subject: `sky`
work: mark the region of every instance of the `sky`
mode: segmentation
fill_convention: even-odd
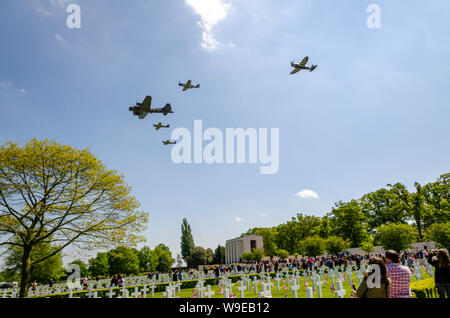
[[[412,189],[414,182],[427,183],[448,172],[450,155],[449,139],[450,1],[385,1],[285,0],[171,0],[165,1],[73,0],[4,0],[0,4],[0,145],[13,140],[21,145],[33,138],[46,138],[82,149],[88,148],[110,168],[120,172],[145,211],[149,212],[148,228],[143,234],[152,248],[162,242],[169,246],[174,257],[180,252],[181,221],[185,216],[191,225],[196,245],[214,249],[251,228],[274,226],[288,221],[298,213],[320,216],[330,212],[335,202],[356,199],[389,183],[401,182]],[[174,164],[171,159],[171,147],[163,147],[161,141],[169,138],[174,128],[184,127],[192,131],[194,120],[202,120],[204,128],[279,128],[279,170],[276,174],[262,175],[259,171],[260,164]],[[161,107],[170,102],[175,113],[163,118],[155,113],[139,121],[127,109],[148,95],[153,96],[153,107]],[[314,71],[290,75],[290,61],[299,62],[305,55],[319,67]],[[81,28],[68,29],[66,8],[75,2],[81,8]],[[367,28],[367,6],[379,4],[381,28]],[[200,89],[182,92],[176,84],[189,79],[202,85]],[[171,129],[155,132],[152,125],[160,121],[170,124]]]

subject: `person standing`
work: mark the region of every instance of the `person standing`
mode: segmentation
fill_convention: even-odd
[[[365,271],[364,277],[356,291],[356,297],[361,298],[390,298],[390,288],[391,282],[387,270],[385,262],[379,257],[370,257],[368,264],[378,266],[380,274],[379,288],[375,286],[373,287],[367,282],[369,278],[370,283],[372,279],[369,276],[375,273],[375,269],[373,269],[371,273]]]
[[[447,298],[450,298],[450,272],[449,257],[448,253],[445,249],[441,249],[437,251],[432,250],[428,257],[428,263],[435,267],[435,283],[440,298],[445,298],[445,293],[447,296]]]
[[[400,260],[399,254],[393,250],[387,250],[385,257],[387,266],[388,274],[391,280],[391,291],[390,289],[391,298],[412,298],[410,285],[411,279],[411,272],[409,268],[405,266],[402,266],[399,264]]]

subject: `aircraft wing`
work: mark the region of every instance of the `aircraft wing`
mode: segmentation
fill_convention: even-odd
[[[296,69],[292,70],[290,74],[294,74],[300,71],[302,69],[294,68]]]
[[[143,119],[147,116],[148,112],[143,112],[145,113],[140,113],[139,115],[139,119]]]
[[[302,67],[306,66],[306,64],[308,61],[308,56],[306,56],[302,61],[300,64],[301,68]]]
[[[151,109],[151,105],[152,97],[150,96],[146,96],[141,106],[141,112],[144,112],[149,113]]]
[[[183,91],[184,91],[188,90],[191,86],[191,82],[192,84],[191,80],[188,80],[183,89]]]

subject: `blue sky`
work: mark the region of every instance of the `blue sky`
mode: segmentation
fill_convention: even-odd
[[[196,245],[214,248],[254,226],[275,226],[300,213],[322,216],[339,200],[350,200],[394,182],[401,182],[410,187],[416,181],[423,183],[432,181],[449,168],[449,104],[450,44],[448,40],[450,25],[450,3],[446,1],[324,1],[215,0],[210,2],[175,0],[164,1],[74,0],[7,0],[0,3],[0,144],[12,140],[22,144],[34,137],[51,139],[80,148],[88,148],[110,168],[123,173],[134,194],[150,214],[148,230],[144,233],[152,247],[162,242],[169,245],[175,257],[179,250],[181,220],[185,216],[191,225]],[[128,107],[152,94],[154,107],[170,102],[176,114],[163,119],[173,127],[185,127],[192,130],[194,119],[202,119],[204,128],[280,128],[280,169],[276,175],[260,175],[258,165],[173,164],[169,148],[162,147],[161,140],[170,138],[170,131],[154,132],[152,124],[161,121],[160,116],[152,115],[140,121],[128,112]],[[291,77],[289,61],[302,59],[306,54],[318,68],[314,73],[302,72]],[[80,4],[82,29],[68,29],[66,8],[69,3]],[[366,7],[373,2],[381,6],[381,29],[368,29]],[[201,89],[182,93],[176,83],[188,79],[201,83]],[[319,198],[303,198],[294,195],[305,188],[315,191]]]

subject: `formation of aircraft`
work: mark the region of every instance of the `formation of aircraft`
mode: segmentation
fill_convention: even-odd
[[[155,113],[161,113],[165,116],[170,113],[173,113],[171,106],[168,102],[163,108],[159,108],[153,109],[151,107],[152,97],[150,96],[146,96],[143,102],[139,103],[137,102],[135,106],[129,107],[129,111],[133,111],[133,115],[138,116],[139,119],[144,119],[148,114]]]
[[[187,91],[188,89],[192,89],[196,88],[194,89],[200,88],[200,84],[194,85],[192,85],[192,81],[190,80],[188,80],[187,83],[181,83],[180,81],[178,85],[181,87],[183,87],[183,91]]]
[[[290,74],[294,74],[302,70],[309,70],[310,72],[314,71],[317,67],[319,65],[314,65],[310,66],[310,67],[306,65],[308,61],[308,56],[306,56],[301,62],[297,64],[293,61],[291,62],[291,66],[295,69],[293,70],[292,70]]]
[[[152,97],[150,96],[146,96],[143,102],[141,103],[136,102],[136,106],[129,107],[129,111],[133,111],[133,115],[138,116],[139,119],[144,119],[148,114],[155,113],[160,113],[165,116],[169,114],[173,113],[171,106],[168,102],[163,108],[151,109]],[[309,59],[307,55],[301,62],[297,64],[293,61],[289,64],[294,68],[289,74],[295,74],[302,70],[308,70],[311,72],[315,70],[318,65],[307,66],[307,64]],[[192,85],[192,81],[189,80],[185,83],[178,82],[178,86],[182,87],[184,92],[190,89],[195,89],[200,88],[200,84]],[[156,132],[162,128],[170,128],[170,125],[164,125],[160,122],[157,124],[152,124],[154,125]],[[163,145],[172,145],[176,144],[176,141],[166,140],[162,140]]]
[[[161,129],[162,128],[170,128],[170,125],[164,125],[160,122],[157,124],[155,124],[153,125],[157,131]]]

